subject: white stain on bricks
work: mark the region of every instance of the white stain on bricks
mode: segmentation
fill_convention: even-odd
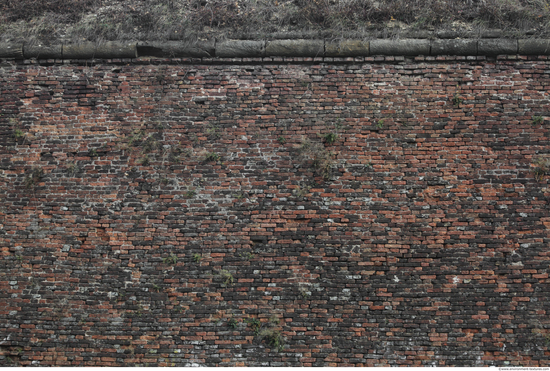
[[[229,78],[229,87],[234,87],[241,93],[245,93],[254,92],[254,95],[258,95],[260,96],[265,94],[265,87],[264,83],[261,83],[258,79],[254,79],[238,78],[233,76]]]

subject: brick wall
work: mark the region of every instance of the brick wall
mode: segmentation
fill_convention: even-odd
[[[492,59],[479,57],[315,59],[305,58],[172,60],[40,61],[0,64],[0,223],[0,365],[114,366],[133,365],[282,366],[404,365],[419,366],[549,366],[549,196],[547,169],[550,163],[549,124],[550,63],[546,57],[511,57]]]

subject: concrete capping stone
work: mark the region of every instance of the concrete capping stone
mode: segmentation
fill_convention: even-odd
[[[217,57],[264,57],[266,49],[265,47],[266,41],[244,40],[229,40],[223,42],[217,43],[215,52]]]
[[[137,42],[122,43],[114,42],[107,42],[107,43],[99,45],[96,50],[95,58],[103,58],[107,59],[118,58],[137,58]]]
[[[369,42],[360,40],[345,40],[338,42],[325,42],[325,56],[330,57],[334,57],[338,56],[347,57],[369,56]]]
[[[266,56],[298,57],[313,57],[324,56],[324,40],[280,40],[268,41],[266,45]]]
[[[490,56],[516,54],[518,53],[518,41],[513,39],[482,39],[478,41],[478,51],[477,55],[483,55]]]
[[[63,59],[63,44],[46,46],[42,45],[24,45],[23,50],[24,58],[29,59],[33,58],[40,59]]]
[[[82,44],[75,44],[63,45],[62,50],[63,59],[90,59],[94,57],[95,47],[95,43],[84,43]]]
[[[372,40],[370,43],[370,55],[405,55],[409,56],[426,55],[430,55],[431,46],[429,40],[421,39],[390,40]]]
[[[518,39],[518,54],[535,55],[550,55],[550,39]]]
[[[191,42],[171,41],[167,41],[165,42],[139,42],[137,45],[137,57],[153,57],[176,58],[181,57],[204,58],[215,57],[216,46],[214,41]]]
[[[137,58],[136,46],[137,42],[129,43],[108,42],[104,44],[88,43],[63,45],[62,54],[64,59],[87,59],[98,58],[102,59],[125,58]]]
[[[174,58],[264,58],[268,57],[317,58],[340,58],[382,56],[476,56],[521,55],[550,55],[550,39],[472,39],[402,39],[398,40],[378,39],[369,41],[350,39],[339,41],[301,39],[289,40],[228,40],[217,43],[213,40],[202,41],[128,42],[107,42],[102,44],[88,43],[44,46],[46,45],[4,43],[0,44],[0,59],[60,59],[71,60],[100,58],[101,59],[133,59],[141,57]]]
[[[477,48],[478,44],[476,40],[452,39],[454,40],[433,40],[431,46],[431,56],[446,55],[459,55],[463,56],[470,55],[477,55]]]
[[[9,44],[1,43],[0,46],[0,58],[18,59],[22,59],[24,58],[23,53],[23,44]]]

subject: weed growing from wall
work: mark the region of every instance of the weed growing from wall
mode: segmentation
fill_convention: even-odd
[[[323,139],[324,141],[327,145],[331,145],[335,143],[338,139],[338,135],[335,133],[327,133],[323,135]]]
[[[270,329],[265,329],[259,332],[259,337],[261,337],[263,341],[264,341],[268,344],[267,345],[281,352],[284,348],[284,339],[280,332],[279,331],[275,329],[269,328]]]
[[[463,101],[462,97],[460,96],[458,92],[456,92],[453,97],[452,100],[453,106],[458,108]]]
[[[298,150],[298,160],[303,164],[309,164],[314,171],[320,176],[321,176],[326,180],[330,180],[335,162],[333,158],[334,154],[326,149],[322,143],[312,142],[308,139],[304,139],[301,144]]]
[[[194,198],[197,194],[196,188],[190,188],[184,193],[184,197],[188,199]]]
[[[299,292],[302,299],[305,300],[309,300],[311,296],[311,293],[307,290],[304,288],[300,288]]]
[[[68,163],[66,168],[68,176],[73,176],[80,172],[81,170],[78,164],[74,162],[69,162],[71,163]]]
[[[14,141],[18,144],[24,144],[28,142],[26,141],[31,141],[35,138],[30,134],[22,129],[21,126],[20,122],[16,119],[12,118],[9,119],[9,124],[13,127],[12,134]]]
[[[296,198],[301,199],[307,196],[312,187],[310,186],[302,186],[304,187],[299,186],[291,192],[293,193],[293,194]]]
[[[206,127],[205,134],[211,139],[219,139],[221,136],[221,134],[217,126],[211,125],[207,128]]]
[[[175,254],[171,253],[168,257],[163,258],[163,263],[166,264],[174,265],[177,264],[177,260],[178,260],[177,256]]]
[[[538,157],[540,158],[535,159],[532,164],[532,171],[534,174],[535,178],[537,181],[541,181],[544,177],[544,176],[548,174],[550,170],[550,158],[542,158]]]
[[[532,120],[531,123],[533,126],[537,126],[542,124],[544,120],[545,119],[541,116],[532,116]]]
[[[260,333],[260,329],[262,325],[260,320],[256,318],[246,318],[244,321],[246,322],[254,333],[256,335],[258,335]]]
[[[227,270],[224,269],[219,271],[219,274],[221,278],[224,285],[229,286],[233,284],[234,282],[234,278],[232,274]]]
[[[141,165],[144,166],[148,166],[150,164],[150,160],[149,156],[145,155],[144,156],[140,158],[137,162]]]
[[[231,196],[235,197],[236,200],[239,201],[243,200],[246,196],[243,192],[241,192],[239,193],[234,194]]]
[[[157,141],[151,133],[145,140],[144,140],[141,146],[142,148],[142,153],[146,154],[156,150],[160,147],[158,140]]]
[[[32,188],[38,184],[42,179],[44,175],[44,171],[42,169],[38,168],[33,168],[27,175],[24,180],[25,187],[28,188]]]
[[[170,149],[168,153],[168,161],[172,162],[173,163],[179,163],[183,155],[185,157],[190,157],[192,153],[192,149],[183,149],[177,146],[175,147]]]
[[[203,162],[216,162],[220,160],[221,158],[221,156],[215,152],[208,152],[204,154],[203,158]]]
[[[146,134],[145,134],[144,130],[140,129],[135,129],[128,138],[127,142],[124,148],[127,148],[136,147],[140,145],[143,139]]]
[[[26,136],[26,133],[21,130],[22,129],[17,128],[13,130],[13,135],[14,137],[17,142],[21,141],[25,141],[24,140]]]
[[[232,329],[235,329],[238,325],[238,321],[233,318],[232,318],[227,321],[227,326]]]
[[[342,128],[342,125],[339,119],[335,124],[331,125],[326,125],[328,130],[330,130],[330,131],[324,134],[320,135],[325,145],[333,145],[339,138],[339,132]]]
[[[247,253],[240,253],[239,256],[246,260],[252,260],[255,256],[256,255],[250,252],[245,252]]]

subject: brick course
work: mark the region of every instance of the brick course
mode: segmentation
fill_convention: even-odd
[[[175,365],[240,366],[431,366],[549,366],[549,196],[548,179],[541,161],[549,157],[550,63],[546,57],[525,56],[475,57],[394,57],[328,58],[132,59],[94,61],[30,60],[0,64],[0,250],[0,364],[75,366]],[[332,144],[325,135],[338,135]],[[285,341],[279,350],[274,339]]]

